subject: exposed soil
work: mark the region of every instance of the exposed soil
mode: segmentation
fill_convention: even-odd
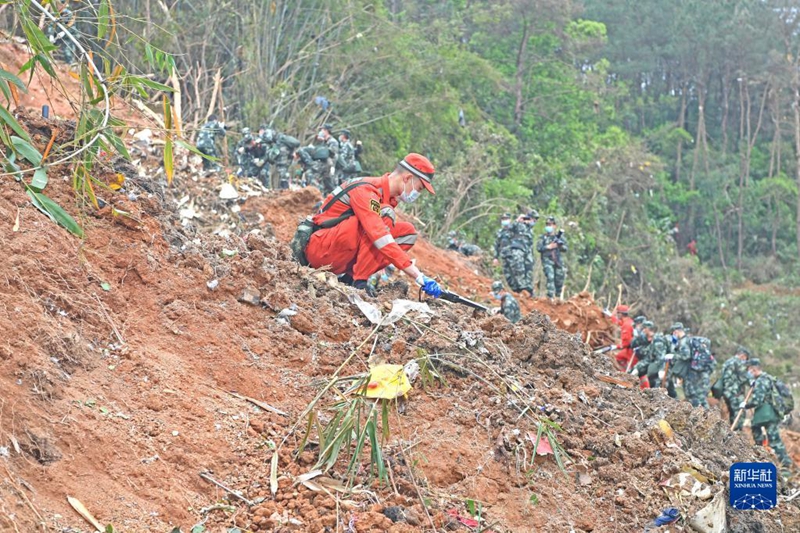
[[[66,169],[52,168],[46,193],[82,221],[87,237],[80,241],[39,214],[18,184],[7,179],[0,188],[0,242],[7,258],[0,266],[0,398],[0,454],[4,467],[0,484],[0,529],[7,531],[87,531],[91,528],[67,505],[66,496],[78,498],[103,524],[112,523],[119,532],[165,531],[202,522],[214,532],[233,526],[252,531],[469,531],[470,520],[481,520],[472,531],[640,531],[665,507],[676,504],[684,514],[675,531],[709,500],[673,494],[661,484],[682,471],[710,486],[709,496],[724,490],[727,471],[733,461],[773,458],[729,430],[716,411],[705,411],[667,398],[661,390],[638,391],[632,378],[614,372],[608,357],[595,355],[573,332],[592,333],[592,345],[611,327],[585,294],[556,305],[537,299],[518,325],[442,302],[432,302],[430,322],[413,317],[376,330],[329,275],[296,265],[285,243],[297,221],[319,197],[315,190],[261,194],[242,203],[215,199],[219,185],[182,165],[175,188],[167,190],[158,176],[144,180],[135,168],[121,193],[107,193],[105,209],[81,216]],[[341,377],[366,372],[369,360],[403,364],[413,359],[430,362],[443,380],[418,378],[403,405],[389,404],[389,436],[382,448],[391,476],[382,484],[370,475],[370,444],[355,462],[357,490],[346,495],[335,492],[336,481],[318,482],[333,493],[315,492],[297,479],[317,463],[319,434],[312,428],[309,448],[297,455],[307,425],[300,415],[349,355]],[[461,257],[421,243],[415,252],[421,264],[455,288],[468,287],[479,296],[491,280],[475,273]],[[759,514],[727,510],[728,532],[800,530],[800,509],[796,500]],[[563,447],[561,468],[552,453],[531,458],[538,428],[553,427],[552,447]],[[325,474],[333,480],[345,480],[347,461],[343,457]],[[278,446],[277,494],[270,491],[270,463]],[[201,472],[241,494],[251,506],[200,477]],[[402,290],[397,288],[372,301],[383,308]],[[289,415],[282,416],[242,399],[241,395],[263,402]],[[100,179],[113,179],[116,162],[110,161]],[[319,405],[329,406],[341,397],[329,391]],[[315,413],[324,424],[334,413],[321,407]],[[32,127],[43,127],[35,117],[20,118]],[[193,202],[198,217],[181,214]],[[602,375],[619,380],[622,386],[602,381]],[[148,157],[143,172],[157,168]],[[294,305],[297,314],[281,312]]]

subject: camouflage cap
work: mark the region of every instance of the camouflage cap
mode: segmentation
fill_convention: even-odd
[[[494,281],[491,286],[493,291],[499,291],[503,289],[503,283],[500,281]]]
[[[341,135],[345,135],[346,137],[350,138],[351,134],[350,130],[346,129],[342,129],[340,132]]]
[[[330,133],[333,129],[333,125],[329,123],[325,123],[324,125],[323,123],[322,129],[326,130]]]
[[[646,317],[642,315],[635,317],[634,322],[636,324],[641,324],[645,322],[646,321]]]
[[[501,217],[503,219],[509,219],[511,218],[511,214],[507,212],[505,213],[503,213]]]
[[[643,322],[643,327],[649,329],[655,329],[655,324],[651,321],[647,320]]]
[[[761,367],[761,363],[759,359],[757,358],[753,358],[748,360],[748,367]]]
[[[554,216],[548,216],[546,220],[546,224],[547,223],[557,224],[555,223],[557,222]]]
[[[528,210],[527,216],[528,216],[535,219],[539,219],[540,217],[539,213],[537,210],[533,209],[529,211]]]
[[[680,322],[674,322],[670,328],[670,331],[680,330],[684,330],[684,325]]]
[[[750,350],[745,347],[740,345],[737,349],[736,354],[737,355],[741,354],[747,356],[745,357],[750,358],[752,355],[750,351]]]

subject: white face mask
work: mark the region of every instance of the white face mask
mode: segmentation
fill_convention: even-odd
[[[406,192],[404,183],[404,189],[398,198],[401,201],[405,203],[413,203],[418,198],[420,194],[417,190],[412,188],[411,192]],[[409,181],[413,184],[413,179]]]

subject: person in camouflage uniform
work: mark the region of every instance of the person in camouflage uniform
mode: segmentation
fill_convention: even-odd
[[[339,147],[338,141],[331,134],[332,128],[331,124],[324,124],[317,136],[317,143],[300,149],[298,153],[305,169],[305,180],[307,185],[313,185],[321,188],[323,195],[328,195],[336,186],[334,177],[331,172],[338,157]]]
[[[631,372],[632,374],[640,377],[647,376],[650,388],[658,388],[660,385],[660,374],[664,366],[669,348],[669,342],[661,333],[656,333],[656,329],[654,323],[650,321],[643,322],[644,336],[637,343],[639,361]]]
[[[738,412],[738,407],[744,399],[749,383],[749,377],[747,371],[747,362],[750,357],[750,351],[741,345],[734,356],[725,361],[722,367],[720,381],[721,395],[727,407],[730,422],[733,423]],[[738,431],[742,429],[744,420],[741,416],[734,430]]]
[[[704,358],[695,358],[694,348],[691,343],[700,341],[709,343],[706,348],[710,353],[710,341],[697,337],[693,337],[689,339],[690,345],[689,367],[683,380],[683,387],[686,399],[695,407],[709,408],[708,398],[711,387],[711,374],[713,373],[716,363],[712,356],[709,362],[702,368],[697,366]]]
[[[236,146],[236,150],[237,176],[244,177],[251,177],[252,156],[249,147],[254,143],[254,138],[249,127],[242,128],[242,137]]]
[[[291,174],[290,167],[294,159],[295,149],[301,144],[296,138],[282,133],[278,133],[276,141],[277,153],[274,162],[273,167],[279,189],[288,189],[291,182]]]
[[[751,428],[756,445],[763,445],[763,433],[765,432],[769,445],[775,453],[784,467],[792,466],[792,462],[781,439],[778,426],[781,421],[781,417],[773,406],[774,378],[762,370],[759,359],[753,358],[747,363],[749,372],[754,376],[753,392],[748,402],[741,401],[738,408],[754,409]]]
[[[641,337],[643,334],[643,324],[647,319],[645,316],[641,315],[634,318],[634,324],[633,335],[634,339]]]
[[[511,223],[511,215],[507,212],[501,219],[501,227],[497,234],[495,245],[495,264],[501,259],[506,281],[511,290],[516,293],[527,291],[530,298],[534,297],[532,272],[533,268],[532,252],[533,240],[531,232],[532,226],[535,222],[530,214],[519,217],[517,221]]]
[[[462,233],[458,233],[455,231],[450,231],[448,234],[447,250],[452,250],[467,256],[476,256],[481,254],[482,250],[477,245],[464,242],[465,237]]]
[[[202,153],[211,157],[218,157],[216,142],[217,139],[225,136],[225,124],[218,121],[216,115],[213,114],[208,117],[208,121],[202,126],[198,134],[196,147]],[[204,170],[219,170],[220,168],[216,161],[203,158],[202,162]]]
[[[339,138],[339,149],[338,156],[336,160],[336,183],[339,185],[348,180],[356,177],[361,170],[360,164],[356,158],[355,148],[351,142],[350,137],[350,131],[346,129],[341,131]]]
[[[492,294],[494,298],[500,301],[500,313],[504,315],[510,322],[517,323],[522,318],[520,306],[515,298],[511,294],[506,292],[501,281],[494,281],[492,285]]]
[[[547,218],[545,229],[546,233],[541,237],[537,246],[537,250],[541,255],[542,265],[546,279],[547,289],[547,296],[551,298],[557,297],[561,297],[564,283],[566,270],[563,261],[562,254],[568,252],[568,246],[562,232],[556,232],[557,226],[556,219],[551,216]]]
[[[691,370],[692,352],[690,344],[690,337],[686,334],[684,326],[681,322],[674,322],[670,328],[671,334],[671,344],[670,351],[666,359],[671,362],[666,377],[665,376],[669,397],[677,398],[676,382],[678,379],[682,380],[686,400],[695,405],[693,398],[696,398],[700,393],[695,386],[694,381],[690,386],[689,377]]]
[[[75,17],[72,11],[68,7],[64,7],[61,11],[58,17],[58,22],[67,30],[65,31],[55,23],[52,23],[47,26],[46,35],[51,43],[58,46],[59,59],[61,59],[68,64],[73,64],[76,60],[76,46],[72,39],[66,36],[67,31],[73,38],[78,36],[75,24]]]

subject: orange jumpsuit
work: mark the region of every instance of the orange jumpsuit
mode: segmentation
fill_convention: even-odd
[[[353,215],[331,228],[317,230],[310,238],[306,251],[306,256],[311,267],[318,268],[328,265],[334,274],[349,274],[354,281],[366,280],[373,274],[391,264],[402,271],[412,264],[407,252],[416,241],[417,233],[413,225],[404,221],[395,222],[394,211],[398,201],[389,195],[388,173],[381,177],[360,178],[369,184],[356,187],[343,196],[326,211],[315,214],[312,221],[317,225],[327,220],[337,218],[352,208]],[[322,202],[324,207],[341,189],[337,188]],[[355,182],[345,182],[344,187]]]
[[[621,321],[613,316],[612,321],[620,327],[620,341],[618,345],[619,351],[615,357],[616,361],[623,370],[627,368],[631,359],[630,368],[632,368],[638,361],[631,347],[631,343],[633,339],[633,330],[634,322],[629,316],[623,316]]]

